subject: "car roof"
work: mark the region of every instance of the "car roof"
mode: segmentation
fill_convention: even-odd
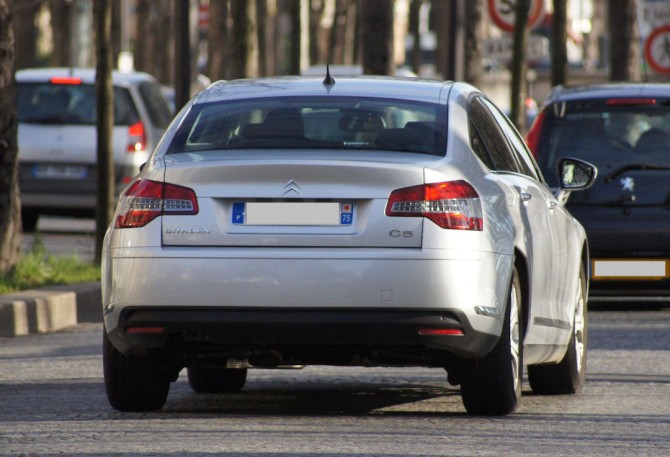
[[[613,98],[655,97],[670,97],[670,84],[658,83],[636,83],[623,82],[619,83],[611,83],[595,84],[579,86],[559,86],[552,91],[548,96],[546,100],[546,104],[559,101],[570,101],[588,99]]]
[[[47,82],[54,77],[74,77],[81,78],[83,83],[90,84],[94,84],[95,80],[96,70],[92,68],[77,68],[52,67],[48,68],[36,68],[17,70],[16,77],[17,82],[31,82],[36,83],[43,82]],[[124,72],[112,71],[112,78],[114,84],[131,84],[149,80],[153,81],[154,79],[151,75],[141,72]]]
[[[353,77],[335,77],[335,83],[330,85],[324,84],[324,77],[308,77],[295,76],[225,81],[219,81],[200,92],[195,103],[205,103],[238,99],[332,95],[342,97],[351,96],[413,100],[431,103],[444,103],[445,97],[453,83],[449,82],[411,78],[363,76]]]

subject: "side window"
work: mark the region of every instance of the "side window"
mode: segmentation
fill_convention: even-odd
[[[489,100],[482,100],[486,105],[496,119],[508,141],[512,146],[513,150],[521,169],[522,173],[542,182],[541,175],[534,160],[532,159],[524,142],[520,137],[516,129],[505,115],[498,110]]]
[[[474,126],[472,120],[469,125],[470,144],[472,148],[475,153],[484,164],[490,169],[494,170],[495,166],[484,144],[476,127]]]
[[[471,144],[476,153],[485,164],[494,170],[503,171],[520,172],[519,167],[507,140],[496,120],[483,103],[481,97],[475,97],[470,102],[468,110],[471,130],[470,135]],[[486,157],[482,157],[482,149],[486,151]],[[473,142],[473,139],[478,140]]]

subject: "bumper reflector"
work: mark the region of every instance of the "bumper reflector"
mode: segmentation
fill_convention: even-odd
[[[161,334],[165,332],[165,327],[130,327],[126,329],[126,334]]]
[[[443,336],[447,335],[454,336],[464,336],[464,332],[460,329],[446,328],[425,328],[423,329],[419,329],[419,334],[423,336]]]

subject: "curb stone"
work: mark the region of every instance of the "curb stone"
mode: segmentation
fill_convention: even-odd
[[[10,337],[26,335],[33,333],[46,333],[59,330],[83,322],[102,322],[101,290],[99,281],[68,285],[50,286],[43,288],[0,295],[0,337]]]

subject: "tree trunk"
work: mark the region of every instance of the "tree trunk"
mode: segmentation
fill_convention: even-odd
[[[432,0],[431,15],[431,24],[436,34],[437,42],[435,62],[437,72],[449,80],[462,80],[465,76],[464,64],[465,34],[465,0]]]
[[[191,86],[192,81],[191,74],[191,45],[190,22],[190,4],[189,0],[174,0],[173,6],[175,11],[173,15],[175,26],[174,30],[175,40],[175,68],[174,80],[175,98],[175,108],[177,112],[187,103],[190,98]]]
[[[309,57],[310,65],[314,65],[322,63],[325,63],[325,59],[323,59],[320,51],[319,43],[321,39],[321,33],[322,29],[321,24],[322,19],[325,8],[325,2],[321,0],[310,0],[309,38],[310,42],[309,51]]]
[[[408,35],[412,37],[413,44],[409,56],[410,67],[414,73],[419,74],[423,57],[421,46],[420,25],[420,10],[423,0],[411,0],[409,12],[408,31]]]
[[[51,58],[51,66],[68,67],[73,65],[73,59],[71,46],[72,42],[71,38],[72,34],[72,22],[74,3],[67,0],[49,0],[49,6],[51,18],[51,25],[53,36],[53,50]]]
[[[301,4],[300,0],[290,0],[287,4],[287,10],[290,20],[289,42],[290,46],[290,61],[289,74],[294,75],[299,75],[301,68]]]
[[[18,262],[21,252],[21,232],[20,203],[17,177],[18,161],[17,138],[16,97],[14,78],[15,58],[15,46],[12,19],[14,5],[12,0],[0,0],[0,273],[6,273]]]
[[[147,72],[166,85],[172,85],[174,76],[173,63],[173,32],[171,2],[150,0],[137,0],[136,40],[133,44],[134,64],[137,70]]]
[[[610,81],[630,81],[639,80],[641,75],[640,68],[639,34],[637,24],[637,0],[610,0],[608,4],[609,8],[610,50]]]
[[[157,12],[157,18],[152,24],[152,32],[155,36],[155,46],[152,51],[152,74],[166,84],[170,84],[174,85],[174,41],[175,37],[173,32],[174,24],[170,2],[166,1],[155,2],[151,2],[156,4]]]
[[[228,10],[229,4],[229,0],[211,0],[209,4],[209,24],[207,34],[208,49],[207,72],[207,76],[214,81],[226,78],[226,63],[228,60],[228,26],[227,24],[229,16]]]
[[[567,0],[553,0],[553,5],[554,11],[551,29],[551,86],[562,85],[566,84],[568,68],[567,61],[567,50],[566,46],[567,36]]]
[[[36,23],[36,18],[41,6],[41,0],[31,0],[27,1],[23,0],[20,4],[15,6],[16,13],[14,27],[15,31],[16,55],[16,69],[29,68],[37,66],[37,45],[38,29]]]
[[[524,131],[526,127],[525,101],[527,94],[527,63],[526,59],[527,39],[528,35],[527,24],[531,0],[517,0],[514,26],[513,39],[512,74],[511,89],[511,120],[515,125],[519,131]]]
[[[394,4],[393,0],[366,0],[360,3],[362,10],[362,27],[361,31],[362,37],[362,55],[363,73],[371,75],[390,75],[394,73],[393,50],[393,16]]]
[[[269,70],[270,66],[268,61],[272,44],[268,42],[268,29],[267,25],[268,11],[268,7],[267,0],[257,0],[256,5],[256,20],[258,55],[258,76],[264,77],[270,75]]]
[[[133,47],[133,53],[134,65],[137,70],[151,73],[151,69],[149,63],[151,53],[153,37],[151,33],[151,10],[152,8],[150,0],[137,0],[136,9],[136,41]]]
[[[346,64],[351,65],[354,59],[353,50],[355,27],[355,4],[348,0],[337,0],[336,3],[334,16],[329,39],[329,50],[328,63],[333,64]]]
[[[255,26],[256,11],[255,4],[255,0],[235,0],[231,2],[231,26],[230,60],[228,64],[230,68],[229,78],[233,79],[253,77],[257,76],[258,72],[258,67],[257,63],[258,57],[257,36]]]
[[[113,116],[113,87],[112,83],[113,53],[111,38],[112,22],[112,0],[95,0],[93,5],[94,11],[96,59],[96,93],[97,115],[97,156],[98,180],[96,218],[96,240],[95,261],[100,263],[102,246],[105,232],[113,217],[115,198],[115,189],[114,166],[112,148]]]
[[[483,21],[483,0],[466,0],[465,17],[466,19],[465,32],[464,80],[469,83],[475,86],[479,86],[481,80],[482,70]]]

